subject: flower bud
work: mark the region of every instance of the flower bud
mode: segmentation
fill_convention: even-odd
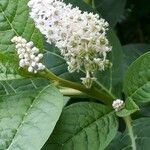
[[[117,99],[113,101],[112,106],[115,110],[116,111],[117,111],[121,110],[124,106],[124,101],[119,99]]]

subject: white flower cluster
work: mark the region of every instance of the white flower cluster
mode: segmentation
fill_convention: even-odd
[[[109,46],[109,42],[106,36],[106,32],[108,29],[108,23],[104,19],[100,19],[98,14],[89,13],[87,12],[83,12],[77,7],[73,8],[71,4],[66,4],[61,0],[30,0],[28,4],[31,10],[30,15],[34,21],[36,26],[46,38],[49,43],[54,43],[60,50],[68,65],[69,72],[79,71],[81,69],[86,72],[86,78],[81,78],[86,87],[90,88],[93,80],[95,80],[94,76],[94,72],[98,70],[103,71],[106,67],[110,67],[111,63],[106,58],[107,52],[111,51],[111,47]]]
[[[27,68],[28,70],[28,72],[33,73],[37,73],[37,72],[45,69],[45,67],[41,62],[40,64],[40,60],[43,58],[43,54],[39,53],[39,49],[33,46],[33,42],[32,41],[28,42],[24,39],[25,38],[15,36],[15,37],[12,38],[11,42],[15,43],[16,45],[17,53],[19,57],[20,61],[19,62],[19,66],[22,68]]]
[[[117,111],[121,110],[124,106],[124,101],[120,100],[121,99],[116,99],[115,101],[114,99],[112,106],[115,110],[116,111]]]

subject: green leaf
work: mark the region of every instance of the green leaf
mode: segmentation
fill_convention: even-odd
[[[125,73],[129,65],[133,62],[139,57],[143,54],[149,51],[150,49],[150,44],[130,44],[123,46],[124,58],[124,71]]]
[[[130,116],[128,115],[130,115],[138,110],[139,110],[139,108],[132,99],[128,98],[125,102],[125,107],[121,110],[115,113],[120,117]]]
[[[150,117],[150,102],[146,103],[145,103],[141,105],[140,106],[140,114],[144,117],[148,117],[146,116]]]
[[[40,150],[41,148],[47,140],[53,130],[54,127],[61,113],[63,105],[63,97],[59,92],[57,89],[52,86],[46,86],[46,87],[35,90],[24,90],[23,92],[19,92],[15,94],[0,97],[0,131],[0,149],[14,150],[18,150],[22,149],[27,150],[31,149],[34,150]]]
[[[33,41],[36,46],[41,49],[43,49],[43,39],[40,33],[35,27],[34,23],[32,21],[29,16],[28,5],[27,7],[28,0],[1,0],[0,3],[0,42],[0,50],[7,51],[5,50],[9,51],[14,52],[15,47],[14,46],[11,42],[12,37],[16,35],[22,36],[28,40],[29,40]]]
[[[36,90],[40,88],[42,88],[50,84],[47,80],[42,79],[38,78],[34,79],[24,79],[14,80],[6,81],[8,80],[2,81],[0,83],[0,96],[5,95],[15,94],[19,92],[21,92],[28,89],[29,90],[34,90],[32,89]]]
[[[15,79],[19,79],[23,78],[19,75],[18,68],[18,61],[15,55],[10,53],[5,53],[1,52],[0,55],[0,81],[6,81]]]
[[[126,97],[129,97],[135,101],[135,102],[140,103],[145,103],[150,101],[150,52],[148,52],[137,59],[129,68],[125,77],[124,84],[124,90]]]
[[[135,120],[132,125],[133,130],[134,134],[132,137],[135,142],[135,145],[132,145],[131,142],[131,137],[130,137],[128,132],[126,131],[123,133],[118,133],[118,135],[116,137],[106,149],[107,150],[149,150],[150,144],[150,118],[141,118],[136,120]]]
[[[119,22],[123,17],[124,9],[125,11],[126,0],[116,0],[118,1],[114,0],[94,0],[95,6],[96,8],[103,17],[109,22],[111,26],[115,26],[117,22]]]
[[[115,112],[103,105],[94,103],[83,102],[81,103],[77,103],[69,106],[64,109],[59,121],[58,122],[55,129],[50,138],[47,142],[43,148],[43,150],[57,149],[58,150],[72,150],[70,149],[79,150],[96,150],[100,149],[101,150],[105,148],[110,142],[114,137],[117,132],[118,126],[118,121]]]

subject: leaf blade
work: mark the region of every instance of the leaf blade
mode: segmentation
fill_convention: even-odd
[[[54,127],[58,119],[62,109],[63,105],[63,97],[55,88],[51,86],[48,86],[36,91],[34,90],[26,91],[13,95],[1,97],[1,102],[0,107],[4,109],[1,109],[1,118],[3,118],[0,124],[0,127],[3,132],[3,133],[0,137],[1,141],[0,144],[0,148],[12,150],[13,149],[19,149],[19,147],[22,149],[28,149],[37,150],[41,148],[48,138]],[[12,119],[9,118],[5,120],[5,116],[11,116]],[[5,138],[3,137],[7,135],[7,139],[3,139]],[[17,123],[9,123],[12,122],[12,121]],[[9,130],[7,131],[8,126]],[[57,100],[55,101],[52,100]],[[9,113],[11,112],[12,114]],[[3,125],[6,124],[5,126]]]
[[[144,103],[149,101],[150,99],[150,70],[149,72],[150,64],[149,62],[150,58],[150,52],[149,52],[139,57],[134,63],[133,62],[129,68],[125,77],[124,84],[124,90],[126,97],[128,97],[132,98],[135,102],[140,103]]]
[[[117,119],[114,112],[102,105],[94,103],[77,103],[79,104],[74,104],[70,106],[67,108],[65,108],[59,121],[52,135],[47,143],[48,144],[43,147],[43,150],[53,149],[62,150],[70,150],[70,148],[76,150],[80,149],[85,150],[90,149],[95,150],[100,149],[104,149],[108,143],[112,140],[115,135],[117,131],[118,125]]]
[[[141,118],[134,121],[133,122],[132,127],[133,127],[135,142],[137,150],[147,150],[149,149],[150,137],[149,129],[150,127],[150,118],[146,117],[148,118],[144,117],[146,118]],[[116,137],[106,149],[107,150],[113,150],[111,149],[120,150],[126,150],[124,149],[130,150],[134,150],[132,144],[131,146],[131,141],[127,131],[123,132],[125,133],[118,133],[118,135]]]

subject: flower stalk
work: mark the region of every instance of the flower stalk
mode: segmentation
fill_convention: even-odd
[[[84,85],[70,81],[64,79],[57,76],[51,72],[47,69],[45,69],[45,71],[39,73],[40,76],[47,79],[52,81],[57,84],[57,86],[69,88],[77,90],[83,93],[84,93],[90,97],[94,98],[101,101],[105,104],[111,106],[112,102],[114,98],[115,97],[111,97],[113,96],[111,95],[106,91],[101,91],[97,88],[96,87],[92,87],[89,89],[87,89]]]
[[[85,0],[83,1],[89,5],[93,4],[92,3],[92,0]]]
[[[135,138],[133,128],[131,122],[132,124],[132,120],[131,116],[128,116],[123,118],[126,124],[127,129],[131,140],[131,145],[133,150],[136,150],[137,149],[136,146]]]

